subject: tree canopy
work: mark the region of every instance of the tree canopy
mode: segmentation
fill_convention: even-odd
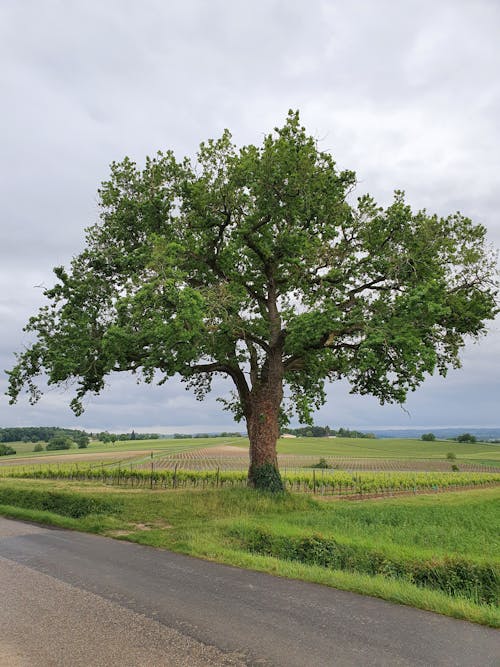
[[[457,212],[444,218],[422,211],[413,212],[401,191],[396,191],[393,202],[385,209],[365,194],[352,203],[355,173],[338,169],[332,156],[322,150],[301,125],[298,113],[290,112],[284,125],[265,137],[262,146],[235,147],[228,130],[218,139],[202,143],[196,158],[178,160],[170,150],[147,159],[142,170],[130,158],[111,165],[111,177],[99,188],[100,221],[88,229],[86,249],[72,261],[70,268],[56,267],[56,286],[45,291],[49,302],[25,327],[35,338],[10,372],[9,394],[13,402],[25,386],[32,402],[41,397],[37,377],[45,373],[50,385],[76,381],[76,392],[70,406],[80,415],[85,395],[102,391],[106,377],[114,371],[140,372],[146,381],[162,383],[178,373],[200,399],[209,391],[214,373],[231,378],[236,394],[225,406],[239,419],[246,418],[250,440],[250,481],[255,481],[257,467],[276,464],[276,441],[281,421],[294,409],[303,423],[310,422],[313,411],[325,401],[324,382],[347,377],[354,392],[374,395],[382,402],[404,402],[408,392],[415,389],[429,374],[460,366],[459,354],[467,336],[478,337],[485,332],[485,323],[496,314],[495,258],[485,243],[485,228]]]

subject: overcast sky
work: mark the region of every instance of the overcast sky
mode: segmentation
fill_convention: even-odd
[[[369,192],[386,206],[396,188],[404,189],[412,206],[445,215],[458,210],[488,227],[490,241],[500,247],[500,124],[500,2],[496,0],[407,0],[325,1],[157,0],[0,0],[0,80],[2,121],[0,127],[0,370],[13,366],[13,353],[28,341],[21,328],[43,302],[42,287],[52,285],[52,266],[67,263],[83,248],[85,228],[97,220],[96,189],[109,173],[108,163],[128,155],[142,164],[145,156],[172,147],[178,156],[194,154],[199,142],[230,129],[237,144],[260,143],[265,133],[284,121],[288,108],[300,109],[303,124],[336,159],[339,167],[356,170],[360,193]],[[409,398],[405,411],[396,406],[380,407],[375,399],[350,396],[348,384],[330,385],[327,404],[315,417],[316,423],[361,428],[387,427],[500,426],[500,323],[494,322],[488,337],[465,351],[462,370],[451,372],[446,380],[431,378]],[[68,407],[70,394],[54,388],[33,408],[23,398],[12,408],[5,397],[0,398],[0,426],[54,425],[115,430],[210,431],[235,427],[216,399],[231,387],[221,380],[206,403],[199,403],[175,380],[160,388],[137,384],[128,377],[114,376],[102,396],[88,400],[84,416],[76,420]],[[5,391],[6,375],[0,374],[0,393]]]

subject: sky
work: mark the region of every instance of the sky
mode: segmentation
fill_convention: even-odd
[[[446,215],[458,210],[487,227],[490,242],[500,248],[500,188],[498,183],[500,144],[500,2],[496,0],[350,0],[264,0],[252,3],[235,0],[143,0],[137,3],[126,0],[0,0],[0,87],[2,99],[0,137],[0,426],[53,425],[111,431],[210,432],[237,428],[215,397],[227,395],[231,384],[221,379],[206,402],[200,403],[175,379],[160,388],[139,383],[124,374],[111,377],[101,396],[88,398],[84,415],[77,420],[68,407],[71,391],[52,387],[34,407],[23,396],[15,406],[7,405],[5,372],[15,363],[14,353],[30,342],[22,327],[44,302],[43,288],[53,285],[52,266],[68,264],[84,247],[84,229],[97,221],[97,187],[109,174],[109,163],[128,155],[139,163],[159,150],[173,149],[178,157],[195,154],[199,143],[229,128],[237,145],[260,144],[265,134],[284,122],[288,109],[299,109],[302,121],[322,149],[333,153],[339,168],[356,170],[359,195],[369,192],[383,205],[390,203],[394,189],[404,189],[413,208]],[[490,323],[488,337],[465,348],[462,369],[429,379],[401,406],[380,406],[375,398],[350,395],[347,383],[329,384],[327,404],[315,414],[315,423],[364,429],[393,427],[500,426],[500,324],[499,320]]]

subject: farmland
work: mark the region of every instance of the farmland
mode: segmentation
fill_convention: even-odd
[[[426,442],[410,439],[305,438],[287,439],[283,438],[278,441],[278,459],[282,470],[300,470],[318,463],[320,457],[335,469],[353,471],[449,471],[452,464],[446,457],[451,451],[457,459],[453,461],[462,471],[500,470],[500,445],[485,443],[470,444],[447,441]],[[5,456],[0,459],[0,467],[17,463],[23,465],[33,464],[73,462],[86,462],[111,464],[126,461],[134,467],[149,467],[152,452],[155,469],[216,470],[245,470],[248,466],[248,441],[244,438],[195,438],[191,439],[167,439],[121,442],[112,445],[93,441],[87,449],[33,453],[33,443],[12,443],[17,452],[16,456]]]
[[[352,496],[437,491],[500,483],[500,446],[492,444],[470,444],[445,441],[432,443],[413,440],[372,440],[343,438],[282,438],[278,444],[278,458],[286,490],[332,496]],[[92,443],[88,449],[59,452],[43,452],[41,457],[35,457],[24,448],[15,456],[4,457],[0,469],[0,475],[23,478],[99,481],[109,485],[158,488],[203,488],[242,487],[246,485],[246,472],[249,464],[248,441],[242,438],[195,438],[124,442],[117,445]],[[316,469],[320,461],[323,469]]]

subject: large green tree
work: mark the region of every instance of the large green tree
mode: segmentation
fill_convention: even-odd
[[[458,213],[443,218],[420,211],[414,213],[398,190],[390,207],[381,209],[368,194],[351,203],[355,174],[337,169],[331,154],[322,151],[301,125],[297,113],[290,112],[284,126],[265,137],[262,146],[249,145],[237,150],[227,130],[219,140],[202,143],[196,159],[178,161],[172,152],[159,153],[140,169],[128,158],[111,166],[111,178],[99,189],[101,220],[88,230],[86,249],[72,261],[70,269],[56,268],[57,284],[45,292],[49,302],[25,327],[35,335],[33,345],[20,354],[10,374],[9,395],[14,402],[24,386],[34,402],[41,396],[36,377],[45,374],[50,385],[76,380],[76,394],[70,405],[79,415],[85,394],[101,392],[106,376],[114,371],[140,372],[148,382],[163,382],[178,373],[202,399],[216,373],[228,377],[234,384],[234,398],[225,405],[246,422],[250,441],[249,483],[260,485],[262,471],[276,471],[275,481],[279,488],[276,447],[280,421],[294,408],[303,422],[325,401],[324,382],[347,377],[354,392],[376,395],[381,402],[404,402],[407,392],[416,388],[427,374],[459,366],[459,353],[467,336],[479,337],[496,311],[495,259],[485,244],[485,229]]]

